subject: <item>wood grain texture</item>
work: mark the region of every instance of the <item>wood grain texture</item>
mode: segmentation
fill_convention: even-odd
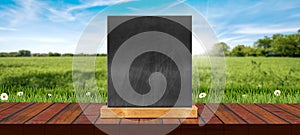
[[[4,102],[0,103],[0,112],[15,105],[18,103],[11,103],[13,102],[6,103],[2,103]]]
[[[285,121],[268,111],[267,111],[260,107],[254,104],[241,104],[241,106],[242,106],[250,112],[252,113],[258,117],[264,120],[266,123],[271,124],[287,124],[289,123]]]
[[[180,119],[180,122],[183,124],[193,124],[198,125],[196,124],[200,125],[198,124],[203,124],[203,121],[200,119],[190,118],[186,118],[188,119]]]
[[[143,118],[145,119],[140,119],[139,122],[139,124],[163,124],[163,123],[162,119],[155,119]]]
[[[91,103],[83,112],[84,115],[91,116],[99,116],[100,112],[100,108],[104,105],[106,104],[102,103]]]
[[[29,106],[33,104],[34,103],[19,103],[7,109],[0,112],[0,122],[5,118],[16,113]]]
[[[295,116],[289,113],[287,113],[283,110],[279,108],[276,107],[276,103],[275,105],[267,104],[259,104],[259,106],[270,112],[275,115],[286,121],[287,121],[292,124],[300,124],[300,118],[298,118]]]
[[[299,109],[300,109],[300,104],[288,104],[290,105]]]
[[[217,111],[215,112],[217,117],[225,124],[244,124],[246,123],[245,120],[242,119],[238,116],[233,113],[232,110],[231,110],[222,104],[221,103],[218,107]],[[210,108],[212,107],[210,106],[209,106]]]
[[[77,103],[73,104],[68,105],[66,108],[65,108],[59,113],[55,116],[48,122],[46,123],[49,124],[70,124],[82,113],[82,109],[80,105]],[[84,109],[88,104],[89,103],[85,103],[81,104],[83,108]]]
[[[30,106],[15,114],[11,115],[11,116],[4,119],[0,122],[2,124],[21,124],[25,123],[25,122],[33,117],[48,107],[54,103],[35,103],[34,105]]]
[[[49,107],[45,110],[40,113],[25,123],[26,124],[44,124],[48,121],[63,109],[70,104],[68,103],[55,103]]]
[[[249,124],[266,124],[266,122],[265,122],[261,119],[248,111],[244,108],[242,107],[238,104],[225,104],[225,106],[232,110],[234,112],[242,118]]]
[[[167,118],[162,119],[163,121],[162,120],[163,124],[176,124],[174,125],[179,124],[180,124],[180,119],[175,118],[171,119]]]
[[[87,109],[84,109],[80,116],[72,123],[75,124],[94,124],[99,117],[100,117],[100,108],[104,105],[106,104],[102,103],[91,103],[85,108]]]
[[[196,104],[197,108],[198,106],[198,111],[200,107],[201,111],[202,109],[201,113],[199,110],[198,115],[201,117],[201,118],[205,124],[223,124],[223,122],[216,116],[214,112],[212,112],[210,108],[208,106]]]
[[[102,118],[98,117],[100,118],[96,121],[96,124],[120,124],[121,119],[116,119]]]
[[[276,107],[278,107],[293,115],[298,116],[296,117],[300,118],[300,109],[297,108],[286,104],[276,104]]]
[[[221,104],[216,112],[217,115],[213,115],[213,122],[207,123],[203,126],[202,120],[205,112],[205,105],[201,104],[195,106],[199,106],[198,111],[202,110],[200,119],[140,119],[100,119],[98,114],[92,111],[100,110],[99,107],[104,104],[88,103],[83,104],[83,112],[77,103],[32,103],[17,103],[13,105],[8,104],[9,108],[0,111],[0,116],[7,116],[0,122],[0,134],[27,135],[56,135],[60,135],[103,134],[107,133],[124,134],[131,134],[144,133],[146,128],[155,131],[168,132],[168,129],[175,129],[168,134],[196,134],[214,135],[218,134],[227,135],[238,135],[242,134],[255,135],[260,134],[267,135],[288,134],[295,135],[299,134],[300,125],[299,122],[300,118],[288,110],[298,110],[295,106],[287,104]],[[94,123],[87,118],[89,117],[93,117]],[[226,120],[232,118],[233,122],[231,123]],[[245,121],[244,123],[237,121],[238,117],[241,121]],[[1,103],[0,106],[7,106]],[[239,124],[231,124],[233,123],[241,123]],[[51,121],[56,119],[56,122]],[[6,112],[9,111],[10,115]],[[82,113],[86,111],[88,113]],[[97,127],[101,129],[100,131]]]
[[[192,107],[193,108],[184,108],[180,107],[172,108],[115,108],[104,106],[101,109],[101,118],[186,118],[184,117],[191,118],[197,118],[198,114],[197,112],[197,108],[194,104]]]
[[[139,124],[139,120],[141,119],[121,119],[120,124]]]

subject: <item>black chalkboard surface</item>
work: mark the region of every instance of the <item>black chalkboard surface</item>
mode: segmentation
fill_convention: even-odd
[[[192,107],[192,64],[191,51],[192,35],[191,30],[192,16],[109,16],[108,19],[108,89],[108,107]]]

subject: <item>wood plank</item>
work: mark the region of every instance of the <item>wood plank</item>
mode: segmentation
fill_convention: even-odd
[[[275,106],[280,108],[286,111],[287,112],[292,114],[298,117],[299,119],[300,117],[300,109],[294,107],[286,104],[276,104]]]
[[[218,108],[215,113],[216,113],[216,116],[225,124],[218,128],[216,128],[218,134],[222,133],[224,135],[237,135],[244,134],[248,129],[249,128],[245,126],[242,124],[246,124],[246,121],[237,115],[230,109],[223,104],[220,104],[218,107]],[[211,108],[212,108],[209,104],[208,106]],[[223,129],[223,133],[222,131],[219,131]],[[208,132],[207,129],[206,131]],[[211,134],[213,134],[212,132]]]
[[[150,119],[144,118],[139,120],[139,124],[162,124],[162,119]]]
[[[99,116],[91,116],[81,115],[71,124],[94,124],[98,117]]]
[[[194,125],[204,124],[201,119],[196,119],[189,118],[185,119],[179,119],[182,124],[196,124]]]
[[[164,118],[163,120],[162,118],[162,123],[165,124],[174,124],[179,125],[180,124],[180,120],[175,118],[173,119]]]
[[[233,113],[232,110],[231,110],[225,106],[223,105],[225,104],[220,104],[216,112],[215,113],[218,118],[220,118],[221,121],[226,124],[246,124],[246,122],[238,116]],[[210,104],[209,107],[211,108]]]
[[[284,120],[287,121],[292,124],[300,124],[300,118],[298,118],[295,116],[289,113],[287,113],[283,110],[279,108],[275,107],[277,105],[265,104],[258,104],[258,105],[266,110],[267,110],[272,113]]]
[[[44,124],[48,121],[54,116],[58,113],[68,105],[70,104],[68,103],[55,103],[49,107],[31,119],[24,124]]]
[[[84,110],[83,114],[89,116],[99,116],[100,114],[100,108],[104,105],[106,104],[104,103],[90,103],[90,105]]]
[[[139,124],[139,119],[121,119],[120,124]]]
[[[89,103],[71,103],[63,109],[58,113],[51,119],[45,124],[47,124],[45,130],[46,135],[49,134],[49,135],[53,134],[58,135],[71,135],[78,130],[84,130],[85,126],[82,127],[82,126],[75,124],[77,125],[71,125],[72,122],[82,113],[82,109],[84,110]],[[94,134],[93,127],[92,130],[90,126],[86,127]],[[78,127],[76,128],[78,129],[74,129],[74,126]],[[89,132],[87,131],[87,133],[91,133]]]
[[[9,108],[5,110],[0,112],[0,121],[1,121],[7,117],[9,117],[9,116],[14,114],[15,113],[16,113],[29,106],[33,104],[31,103],[19,103],[15,105],[14,106]]]
[[[203,111],[205,107],[205,104],[201,103],[202,104],[195,104],[195,105],[198,109],[198,115],[200,115]]]
[[[72,124],[82,124],[80,125],[86,124],[84,125],[88,124],[92,124],[92,122],[88,119],[93,118],[95,120],[98,118],[96,117],[91,116],[87,116],[83,113],[85,112],[87,108],[90,108],[88,107],[92,104],[89,103],[85,103],[87,104],[85,108],[81,108],[82,110],[82,111],[78,117],[77,116],[75,120],[73,120]]]
[[[249,124],[266,124],[266,122],[261,119],[248,111],[244,108],[242,107],[238,104],[226,104],[224,105],[230,109],[230,110],[234,111],[237,115],[241,117]]]
[[[137,107],[131,108],[121,108],[115,107],[117,108],[104,106],[101,109],[101,118],[186,118],[184,117],[191,118],[197,118],[197,108],[194,104],[191,108],[182,107],[170,108],[135,108]]]
[[[15,105],[18,103],[7,102],[9,103],[2,103],[4,102],[0,103],[0,112]]]
[[[100,110],[101,106],[106,105],[103,103],[90,103],[83,112],[73,123],[74,124],[94,124],[100,115]]]
[[[200,110],[198,113],[198,114],[201,118],[205,124],[223,124],[223,122],[213,113],[215,112],[212,112],[208,106],[203,106],[200,104],[201,105],[197,104],[195,105],[198,107],[198,111],[199,109],[202,110],[200,114]]]
[[[239,104],[243,107],[249,111],[269,124],[287,124],[289,123],[285,121],[271,113],[258,106],[255,104]]]
[[[83,109],[89,104],[87,103],[82,103],[82,109],[80,106],[78,103],[73,103],[71,104],[66,107],[59,113],[47,122],[47,124],[71,124],[82,112],[82,110]],[[67,116],[69,117],[66,117]]]
[[[247,124],[251,124],[246,126],[248,126],[248,130],[246,127],[246,130],[244,125],[240,125],[242,126],[240,128],[238,124],[236,127],[230,127],[230,125],[225,125],[225,129],[227,129],[227,131],[224,131],[224,134],[235,134],[231,132],[228,130],[233,130],[234,128],[238,129],[236,128],[242,129],[238,132],[247,132],[251,135],[262,134],[268,134],[268,131],[265,129],[268,129],[266,122],[261,119],[248,111],[244,108],[238,104],[223,104],[227,107],[233,111],[239,116],[243,118],[247,123]],[[238,131],[233,131],[236,132]]]
[[[33,117],[48,107],[54,103],[36,103],[19,112],[8,117],[4,119],[0,122],[2,124],[21,124],[25,123],[25,122]]]
[[[298,109],[300,109],[300,104],[288,104],[290,105],[297,108]]]
[[[96,121],[96,124],[116,124],[116,125],[120,124],[120,120],[122,119],[116,119],[102,118],[98,117],[100,118]]]
[[[195,104],[195,105],[197,108],[197,112],[198,118],[190,119],[192,118],[183,119],[179,119],[181,124],[177,130],[177,132],[176,131],[176,130],[171,132],[173,133],[178,134],[185,134],[194,135],[205,134],[206,130],[205,132],[206,127],[202,126],[202,125],[206,124],[205,123],[201,114],[203,111],[205,107],[205,105],[203,104]],[[180,131],[179,133],[178,131],[179,129]],[[210,113],[210,110],[209,111]]]

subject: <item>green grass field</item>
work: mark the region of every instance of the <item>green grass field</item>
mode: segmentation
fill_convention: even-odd
[[[227,103],[300,103],[300,58],[282,58],[248,57],[244,58],[232,57],[228,57],[226,60],[226,85],[225,92],[222,99],[222,102]],[[8,100],[0,102],[77,102],[76,94],[73,90],[72,71],[72,64],[73,58],[69,57],[31,57],[25,58],[18,57],[20,58],[0,58],[0,93],[7,93],[9,97]],[[85,96],[86,102],[106,102],[107,85],[106,79],[107,75],[106,62],[106,57],[97,57],[95,76],[98,89],[85,89],[82,95]],[[211,70],[209,62],[207,59],[199,60],[198,73],[200,77],[199,80],[192,80],[195,81],[199,81],[200,85],[193,85],[193,89],[198,86],[198,91],[194,90],[193,93],[193,102],[205,102],[207,97],[200,99],[198,96],[200,92],[205,92],[209,97],[209,91],[211,87]],[[274,91],[278,89],[282,93],[278,96],[274,96]],[[20,90],[25,94],[21,96],[16,95]],[[90,95],[86,95],[85,92],[90,92]],[[52,93],[51,97],[47,96]],[[85,79],[89,80],[89,76]]]

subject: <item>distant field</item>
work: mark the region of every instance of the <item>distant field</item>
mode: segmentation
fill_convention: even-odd
[[[227,69],[226,74],[226,84],[225,93],[221,102],[230,103],[300,103],[300,58],[268,58],[260,57],[256,58],[252,57],[241,58],[235,57],[228,57],[226,60],[226,65]],[[73,58],[69,57],[38,57],[20,58],[0,58],[0,93],[7,93],[9,98],[6,102],[76,102],[77,100],[75,93],[73,90],[72,75],[72,62]],[[106,102],[107,85],[106,82],[107,73],[106,64],[106,57],[97,57],[96,66],[96,75],[98,89],[91,90],[86,88],[86,92],[90,92],[90,95],[86,95],[86,101],[95,102]],[[193,91],[193,102],[205,102],[206,98],[201,99],[197,97],[200,92],[206,92],[208,96],[211,82],[211,68],[207,59],[199,60],[200,66],[198,66],[200,80],[199,78],[200,85],[197,86],[193,85],[193,89],[199,86],[199,91]],[[277,89],[281,91],[280,96],[275,96],[273,92]],[[23,91],[24,96],[17,96],[17,92]],[[47,95],[49,94],[53,95],[50,97]]]

